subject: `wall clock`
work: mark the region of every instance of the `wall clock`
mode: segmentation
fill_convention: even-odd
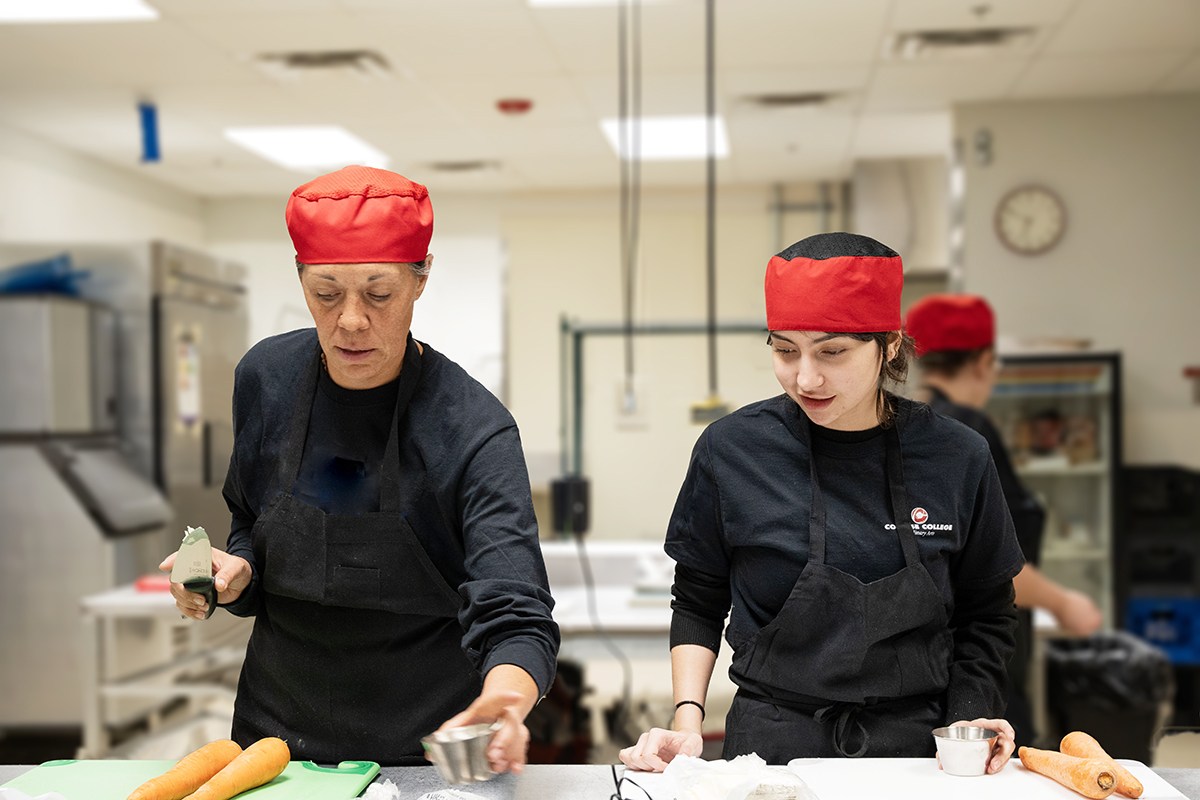
[[[1028,184],[1017,187],[1006,194],[997,205],[994,221],[998,238],[1008,249],[1019,255],[1030,256],[1047,252],[1060,242],[1066,229],[1067,215],[1064,203],[1054,191],[1042,185]]]

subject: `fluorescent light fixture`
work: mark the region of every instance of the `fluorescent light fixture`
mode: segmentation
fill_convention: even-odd
[[[0,0],[0,23],[60,23],[138,21],[153,20],[159,17],[158,11],[142,0]]]
[[[527,0],[527,4],[531,7],[592,7],[615,6],[622,0]],[[658,4],[671,1],[669,0],[643,0],[643,5]]]
[[[305,172],[317,169],[334,169],[353,164],[382,168],[386,168],[389,162],[388,156],[339,126],[275,126],[269,127],[228,128],[223,132],[227,139],[271,162],[289,169]]]
[[[640,159],[648,161],[667,160],[693,160],[706,158],[708,150],[707,135],[707,115],[685,116],[644,117],[640,119],[639,153]],[[629,154],[621,154],[620,121],[617,117],[601,120],[602,130],[614,152],[625,158],[630,158]],[[726,158],[729,154],[729,146],[723,117],[717,116],[715,120],[715,155],[719,158]],[[628,124],[627,137],[631,137],[633,125],[631,119]]]

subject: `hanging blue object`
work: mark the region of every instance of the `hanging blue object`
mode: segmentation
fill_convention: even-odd
[[[142,101],[138,106],[142,135],[142,142],[143,150],[141,159],[143,163],[157,162],[161,160],[158,135],[157,110],[154,104]]]

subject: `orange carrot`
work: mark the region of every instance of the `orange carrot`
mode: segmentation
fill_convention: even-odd
[[[1077,792],[1095,800],[1109,797],[1116,789],[1116,779],[1106,763],[1097,759],[1084,759],[1058,752],[1027,747],[1020,747],[1018,751],[1019,758],[1025,767],[1044,776],[1048,777]]]
[[[287,767],[290,759],[290,752],[285,742],[277,738],[272,737],[259,740],[247,748],[231,762],[185,800],[228,800],[241,793],[271,781]]]
[[[128,796],[127,800],[180,800],[195,791],[237,757],[242,751],[241,747],[230,739],[220,739],[205,745],[177,762],[171,769],[141,785]]]
[[[1109,762],[1109,767],[1117,780],[1116,791],[1131,798],[1139,798],[1144,790],[1143,785],[1126,769],[1115,762],[1112,758],[1103,748],[1096,739],[1083,731],[1073,731],[1063,738],[1060,744],[1061,752],[1078,757],[1103,760]]]

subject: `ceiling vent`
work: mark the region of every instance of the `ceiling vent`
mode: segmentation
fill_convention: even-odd
[[[360,80],[391,79],[391,66],[380,53],[369,50],[338,50],[334,51],[304,51],[268,54],[260,54],[254,59],[259,68],[277,81],[294,82],[317,76],[352,76]]]
[[[790,93],[768,93],[744,96],[744,100],[753,105],[764,108],[792,108],[821,106],[830,101],[836,95],[825,92],[792,92]]]
[[[500,167],[500,162],[492,160],[463,160],[461,161],[443,161],[433,162],[428,165],[430,169],[438,172],[460,174],[498,171]]]
[[[1036,38],[1036,29],[1032,27],[980,27],[978,28],[931,30],[900,32],[892,35],[889,40],[888,55],[893,58],[912,60],[944,58],[996,57],[1015,54],[1031,45]]]

